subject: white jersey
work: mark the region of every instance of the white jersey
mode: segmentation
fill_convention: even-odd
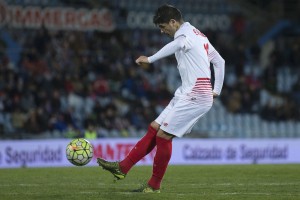
[[[225,61],[214,48],[210,43],[206,36],[187,22],[182,24],[175,34],[174,36],[174,40],[166,45],[155,54],[147,58],[150,63],[175,53],[178,64],[178,68],[182,81],[182,85],[176,90],[175,95],[167,106],[155,120],[160,125],[160,129],[177,137],[181,137],[185,134],[190,132],[193,127],[202,116],[209,111],[213,103],[213,93],[220,94],[223,85],[224,75]],[[211,76],[210,66],[210,62],[213,63],[215,74],[215,80],[213,92],[210,80]]]
[[[152,56],[148,57],[149,62],[151,63],[157,60],[175,53],[175,55],[178,65],[178,69],[181,77],[182,85],[177,89],[175,93],[175,97],[185,95],[202,95],[200,96],[212,95],[212,90],[210,82],[211,75],[210,66],[210,62],[213,63],[215,74],[215,80],[213,92],[220,94],[222,88],[224,77],[224,69],[225,61],[219,54],[211,44],[206,36],[188,22],[184,22],[181,26],[176,32],[174,36],[174,40],[162,48],[162,49]]]

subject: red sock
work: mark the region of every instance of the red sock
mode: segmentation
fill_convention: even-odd
[[[156,137],[156,141],[157,147],[156,154],[154,158],[153,169],[152,176],[150,180],[148,181],[148,185],[152,187],[154,189],[159,189],[163,177],[165,173],[170,159],[172,154],[172,140],[165,139],[160,137]]]
[[[156,144],[156,138],[157,130],[155,130],[152,126],[148,126],[148,131],[142,139],[140,140],[139,141],[129,153],[124,160],[123,160],[119,163],[121,171],[126,174],[128,173],[128,172],[133,166],[134,165],[145,156],[152,151]]]

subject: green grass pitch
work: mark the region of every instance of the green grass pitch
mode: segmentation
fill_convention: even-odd
[[[133,193],[129,191],[138,188],[142,182],[146,182],[151,174],[152,166],[138,166],[134,167],[124,180],[114,183],[112,175],[98,167],[45,168],[0,169],[0,200],[32,200],[36,199],[41,200],[56,200],[60,199],[65,200],[86,200],[91,199],[134,200],[153,199],[166,200],[170,199],[175,200],[210,200],[226,199],[273,200],[279,200],[300,199],[300,165],[217,165],[213,166],[209,165],[200,165],[196,166],[169,166],[163,182],[160,194],[151,194]]]

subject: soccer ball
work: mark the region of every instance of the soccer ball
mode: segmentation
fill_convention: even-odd
[[[90,142],[85,139],[81,138],[80,138],[72,140],[67,146],[66,151],[66,156],[69,161],[73,164],[77,166],[83,166],[90,162],[93,156],[93,148]]]

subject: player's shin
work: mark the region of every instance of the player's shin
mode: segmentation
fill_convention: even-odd
[[[167,168],[168,164],[172,154],[172,140],[170,139],[165,139],[160,137],[156,137],[157,148],[155,158],[154,156],[153,171],[152,176],[148,182],[148,185],[152,188],[156,190],[160,188],[160,185]]]
[[[121,170],[123,173],[127,174],[130,169],[140,160],[145,156],[152,151],[156,144],[156,138],[157,130],[153,128],[153,127],[149,125],[148,130],[144,137],[139,140],[138,143],[137,143],[126,157],[126,158],[119,163]]]

